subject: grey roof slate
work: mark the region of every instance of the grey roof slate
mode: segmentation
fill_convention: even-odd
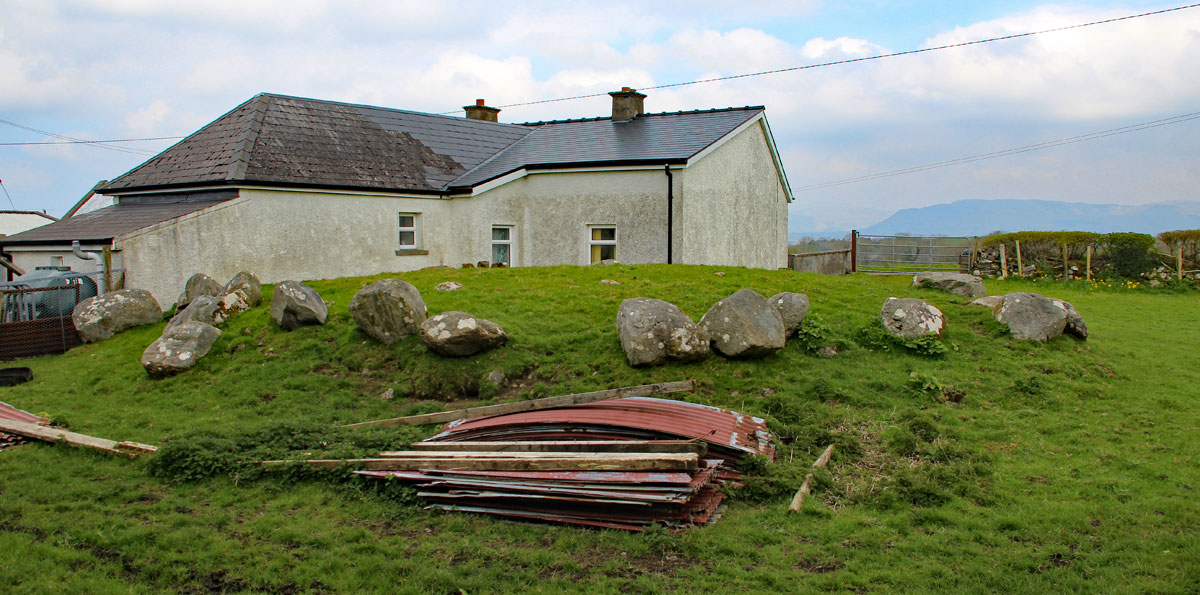
[[[628,122],[615,123],[609,118],[539,122],[519,125],[261,93],[100,189],[105,194],[214,185],[275,185],[431,193],[463,190],[522,168],[538,168],[625,163],[681,163],[763,111],[758,107],[642,115]]]
[[[56,244],[78,240],[82,242],[107,242],[117,236],[219,204],[222,200],[188,200],[177,202],[161,202],[126,204],[118,204],[57,221],[47,225],[9,236],[0,239],[0,245],[23,245]]]

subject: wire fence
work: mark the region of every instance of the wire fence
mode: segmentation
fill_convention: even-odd
[[[0,360],[8,360],[66,351],[80,342],[72,317],[75,306],[88,298],[98,295],[103,282],[100,273],[56,273],[47,270],[44,276],[27,276],[15,281],[0,283]]]
[[[969,272],[974,264],[975,251],[975,239],[970,237],[909,236],[863,235],[854,233],[855,270],[859,272],[882,274],[901,274],[931,271]]]

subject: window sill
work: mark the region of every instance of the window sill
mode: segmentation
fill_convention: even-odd
[[[428,255],[430,251],[422,249],[399,249],[395,251],[395,255],[399,256],[418,255]]]

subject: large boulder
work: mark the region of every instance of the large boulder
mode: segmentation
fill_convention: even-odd
[[[197,298],[201,296],[219,296],[223,294],[223,286],[213,278],[203,273],[196,273],[189,278],[186,282],[183,290],[176,302],[175,306],[178,311],[183,309],[190,304]]]
[[[82,341],[86,343],[106,339],[122,331],[135,326],[157,322],[162,319],[162,310],[150,291],[139,289],[125,289],[86,299],[75,306],[72,315],[74,324]]]
[[[418,332],[422,323],[427,319],[427,308],[418,290],[408,282],[398,279],[384,279],[368,285],[358,292],[347,305],[354,320],[365,333],[387,345],[391,345],[409,335]]]
[[[448,311],[429,318],[422,323],[420,337],[425,345],[433,352],[444,356],[463,357],[472,355],[504,345],[509,337],[497,323],[475,317],[468,313],[457,311]]]
[[[739,358],[763,357],[783,348],[786,338],[782,315],[760,294],[750,289],[741,289],[713,306],[702,318],[698,325],[710,334],[713,347],[717,352],[728,357]]]
[[[194,366],[197,360],[206,354],[221,333],[216,327],[199,322],[187,321],[167,328],[161,337],[148,346],[142,355],[141,363],[151,377],[162,378],[176,374]]]
[[[778,310],[783,321],[786,337],[794,334],[801,326],[809,310],[809,298],[804,294],[785,292],[781,292],[768,299],[769,303]]]
[[[261,302],[261,284],[258,278],[254,274],[247,271],[241,271],[234,276],[224,287],[222,291],[222,295],[226,295],[237,293],[241,295],[250,308],[256,306]]]
[[[1055,305],[1064,309],[1067,317],[1066,325],[1063,332],[1081,339],[1087,339],[1088,335],[1088,329],[1082,316],[1071,303],[1051,298]]]
[[[923,300],[911,298],[901,298],[889,297],[882,306],[880,314],[882,324],[888,332],[904,339],[913,339],[928,335],[941,336],[945,326],[945,319],[943,313],[937,308]]]
[[[982,280],[975,276],[961,273],[943,272],[922,272],[914,275],[912,286],[918,288],[926,287],[945,291],[969,298],[979,298],[987,295]]]
[[[694,361],[706,358],[711,354],[710,335],[672,303],[661,300],[642,297],[625,299],[619,307],[616,323],[622,348],[631,366],[648,366],[661,365],[669,360]]]
[[[222,302],[220,298],[209,295],[201,295],[192,300],[188,306],[176,314],[168,323],[167,328],[186,322],[198,322],[214,326],[223,322],[226,318],[226,314],[222,307]]]
[[[327,308],[321,296],[312,288],[298,281],[282,281],[276,285],[273,298],[269,310],[272,317],[283,329],[290,331],[305,325],[321,325],[325,323],[327,315]]]
[[[1061,335],[1067,325],[1067,310],[1050,299],[1035,293],[1016,292],[1007,294],[994,312],[995,320],[1008,326],[1014,338],[1020,340],[1048,341]]]

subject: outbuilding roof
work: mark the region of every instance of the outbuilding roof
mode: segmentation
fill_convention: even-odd
[[[418,112],[262,93],[99,189],[109,195],[204,186],[285,186],[439,194],[460,191],[519,169],[642,163],[675,163],[685,161],[763,111],[756,107],[641,115],[626,122],[613,122],[610,117],[513,125]]]
[[[56,244],[77,240],[83,243],[107,243],[115,237],[212,206],[236,196],[236,191],[227,191],[227,196],[216,196],[201,200],[183,200],[175,202],[135,202],[118,204],[57,221],[51,224],[29,230],[0,239],[0,244],[6,246]]]

